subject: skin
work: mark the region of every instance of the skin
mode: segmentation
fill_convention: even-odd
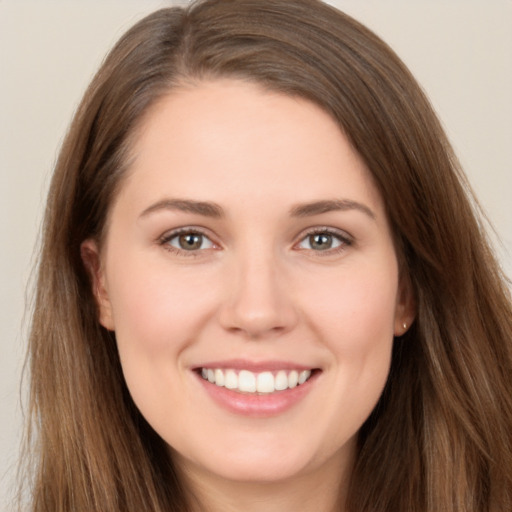
[[[402,334],[414,317],[410,286],[400,278],[392,236],[382,200],[365,165],[328,114],[307,101],[267,91],[246,82],[219,80],[173,91],[148,112],[137,134],[130,171],[111,209],[106,236],[100,252],[94,239],[82,243],[83,260],[92,274],[102,325],[115,332],[125,378],[132,397],[146,419],[167,444],[182,476],[202,510],[328,511],[340,506],[354,459],[355,442],[358,430],[376,404],[388,376],[393,338]],[[208,362],[233,358],[255,361],[285,361],[320,369],[306,396],[283,413],[264,418],[235,414],[212,401],[193,369]],[[223,209],[220,218],[167,206],[164,202],[176,198],[213,203]],[[181,250],[174,229],[198,227],[205,236],[199,249]],[[345,208],[296,216],[297,205],[343,199]],[[332,245],[312,246],[312,230],[333,231]]]

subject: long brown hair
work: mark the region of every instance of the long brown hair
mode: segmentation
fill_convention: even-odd
[[[150,15],[127,32],[110,53],[85,94],[61,150],[48,196],[29,352],[31,381],[29,442],[32,512],[130,511],[161,512],[187,510],[185,494],[163,443],[134,406],[123,380],[114,335],[100,326],[91,285],[80,257],[80,242],[91,237],[101,240],[109,210],[129,161],[129,149],[143,115],[157,100],[180,84],[225,77],[255,82],[271,90],[308,99],[330,113],[367,164],[385,202],[403,272],[409,276],[415,292],[417,319],[406,335],[396,340],[388,383],[377,406],[360,431],[358,456],[346,505],[349,512],[501,512],[512,509],[512,314],[509,293],[474,209],[474,201],[443,130],[419,86],[392,50],[368,29],[333,8],[315,0],[205,0],[186,8],[167,8]]]

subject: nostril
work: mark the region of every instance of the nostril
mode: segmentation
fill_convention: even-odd
[[[223,306],[220,316],[220,323],[224,329],[233,334],[239,334],[249,339],[257,339],[266,337],[279,335],[288,331],[297,323],[297,317],[292,306],[288,304],[279,304],[275,303],[265,304],[262,303],[256,304],[247,301]]]

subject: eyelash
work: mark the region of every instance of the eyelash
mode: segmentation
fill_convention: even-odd
[[[200,228],[194,227],[183,227],[161,236],[157,241],[166,250],[179,256],[192,257],[200,256],[203,251],[219,247],[216,243],[211,240],[207,233]],[[301,234],[299,242],[294,244],[294,248],[301,244],[310,237],[317,235],[326,235],[335,239],[339,242],[339,246],[323,250],[305,249],[297,249],[314,252],[319,256],[331,256],[341,253],[353,244],[353,239],[347,233],[332,228],[324,227],[317,227],[309,230]],[[195,235],[200,236],[209,241],[213,247],[205,249],[188,250],[175,247],[169,242],[182,235]]]
[[[343,231],[327,227],[318,227],[309,230],[301,235],[300,241],[295,246],[301,244],[310,237],[317,235],[326,235],[335,239],[339,242],[339,247],[330,248],[325,250],[299,249],[314,252],[316,256],[320,256],[320,257],[336,255],[344,251],[354,243],[353,238]]]
[[[200,253],[206,249],[191,250],[181,249],[173,246],[169,243],[174,239],[182,235],[195,235],[200,236],[210,241],[211,244],[215,247],[217,246],[206,233],[206,232],[199,228],[195,227],[184,227],[163,235],[158,239],[158,243],[166,250],[179,256],[192,257],[196,257],[200,255]]]

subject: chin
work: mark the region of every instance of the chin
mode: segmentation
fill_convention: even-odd
[[[240,460],[234,461],[230,460],[214,465],[210,464],[206,469],[224,480],[242,483],[264,484],[277,483],[293,479],[308,472],[307,468],[308,464],[299,464],[295,461],[279,460],[275,457],[269,460],[258,460],[253,457],[242,461]]]
[[[286,440],[278,439],[272,440],[263,434],[258,441],[246,442],[244,446],[237,446],[238,443],[224,444],[216,449],[212,448],[207,452],[192,454],[188,457],[184,454],[178,456],[185,467],[208,474],[213,477],[232,482],[261,484],[280,483],[313,473],[330,462],[339,463],[344,455],[339,451],[335,453],[329,453],[320,447],[309,446],[305,441],[290,444],[290,439]]]

